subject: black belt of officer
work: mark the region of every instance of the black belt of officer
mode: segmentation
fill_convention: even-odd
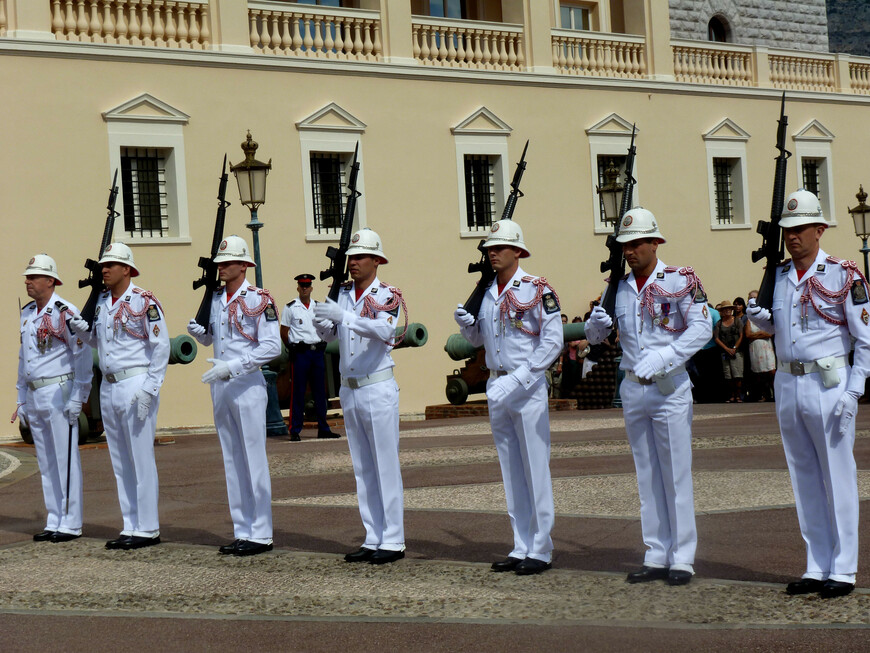
[[[312,344],[301,342],[299,343],[292,343],[291,347],[294,352],[305,351],[324,351],[326,347],[326,342],[320,342]]]

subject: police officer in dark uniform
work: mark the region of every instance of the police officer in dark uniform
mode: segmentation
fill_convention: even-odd
[[[339,438],[338,434],[332,432],[326,420],[327,405],[325,383],[325,344],[318,336],[313,323],[315,302],[311,300],[312,282],[315,277],[311,274],[296,275],[298,298],[287,303],[282,312],[280,323],[281,338],[289,347],[292,373],[291,441],[300,441],[303,419],[305,391],[310,381],[318,423],[318,438]]]

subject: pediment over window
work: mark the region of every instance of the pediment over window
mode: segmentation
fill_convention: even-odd
[[[631,136],[634,124],[615,113],[613,113],[608,116],[587,129],[586,130],[587,135],[620,136]],[[638,134],[641,129],[637,129]]]
[[[830,142],[835,138],[834,134],[818,121],[815,118],[802,129],[793,135],[793,140],[819,141],[826,142]]]
[[[751,135],[730,119],[726,118],[719,123],[703,135],[704,140],[739,141],[747,142]]]
[[[354,132],[361,133],[365,131],[367,125],[343,108],[332,102],[296,123],[296,128],[301,131],[308,130]]]
[[[491,111],[485,107],[481,107],[459,123],[451,128],[451,133],[455,135],[467,135],[471,134],[480,135],[500,135],[509,136],[513,129],[504,121]]]
[[[103,119],[108,122],[115,121],[122,121],[129,122],[133,121],[181,124],[189,123],[190,116],[165,102],[156,98],[148,93],[144,93],[119,105],[114,108],[102,113]]]

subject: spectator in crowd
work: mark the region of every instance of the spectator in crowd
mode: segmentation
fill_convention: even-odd
[[[773,383],[776,366],[776,358],[772,343],[772,335],[762,330],[747,319],[744,329],[744,339],[748,342],[750,365],[752,372],[756,375],[755,382],[755,394],[761,402],[773,399]],[[758,296],[758,291],[754,290],[748,294],[750,301]]]
[[[722,367],[723,375],[728,383],[730,395],[729,403],[742,403],[741,394],[744,362],[743,353],[739,350],[743,340],[743,330],[741,322],[734,315],[734,304],[724,304],[719,306],[721,317],[720,321],[713,329],[714,338],[722,353]]]
[[[692,358],[687,366],[693,385],[693,392],[695,403],[711,403],[720,401],[721,395],[722,373],[722,366],[719,351],[711,329],[711,338]],[[708,303],[708,311],[711,317],[711,323],[714,328],[721,318],[718,310]]]

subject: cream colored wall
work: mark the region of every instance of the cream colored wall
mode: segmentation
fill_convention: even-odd
[[[100,114],[146,91],[191,116],[184,130],[192,245],[134,247],[143,286],[154,291],[163,303],[172,335],[182,333],[202,298],[189,287],[199,272],[195,262],[210,246],[220,162],[225,151],[237,163],[246,128],[260,144],[258,159],[273,159],[266,203],[260,210],[264,283],[282,304],[293,296],[296,274],[325,268],[325,243],[305,243],[299,139],[294,123],[333,101],[368,125],[362,138],[369,226],[380,232],[391,264],[382,269],[381,279],[404,289],[412,320],[426,323],[431,338],[426,347],[395,352],[403,412],[421,412],[427,404],[444,403],[445,376],[458,366],[442,350],[447,336],[456,331],[451,311],[470,294],[474,281],[464,267],[477,258],[476,239],[459,239],[454,139],[449,129],[484,105],[514,129],[509,141],[511,174],[526,139],[531,140],[516,219],[521,223],[533,256],[523,264],[527,272],[546,276],[558,292],[568,315],[582,314],[604,285],[598,266],[605,254],[604,237],[593,234],[589,188],[590,160],[585,129],[614,112],[639,126],[638,168],[642,176],[644,205],[655,213],[668,240],[659,253],[670,264],[695,266],[713,301],[745,294],[761,280],[761,266],[749,263],[749,252],[762,241],[753,229],[713,233],[709,226],[705,147],[701,135],[728,116],[752,135],[747,145],[750,211],[753,224],[769,215],[778,98],[775,92],[677,93],[678,85],[582,86],[580,81],[538,77],[538,84],[500,83],[518,77],[417,76],[390,75],[382,64],[380,75],[320,75],[312,68],[241,69],[233,64],[241,59],[216,55],[198,56],[199,65],[169,65],[160,62],[20,56],[4,50],[0,67],[0,86],[7,91],[0,113],[5,129],[2,172],[3,224],[10,250],[6,257],[6,285],[0,296],[7,317],[0,325],[0,339],[9,345],[0,363],[0,377],[10,413],[15,400],[17,296],[26,301],[21,274],[31,254],[45,251],[57,259],[67,299],[81,306],[87,295],[76,287],[85,257],[94,257],[102,231],[109,181],[107,130]],[[831,95],[795,93],[788,105],[791,135],[816,118],[836,135],[832,148],[840,227],[830,230],[822,243],[830,253],[856,258],[859,245],[844,210],[866,178],[863,155],[870,145],[867,130],[855,130],[870,100],[850,97],[848,102],[830,102]],[[161,400],[160,427],[211,424],[211,407],[207,389],[199,380],[211,351],[201,351],[193,365],[170,367]],[[244,225],[249,218],[231,178],[226,232],[251,237]],[[790,165],[788,187],[795,188],[794,167]],[[325,286],[317,283],[314,296],[324,296]]]

